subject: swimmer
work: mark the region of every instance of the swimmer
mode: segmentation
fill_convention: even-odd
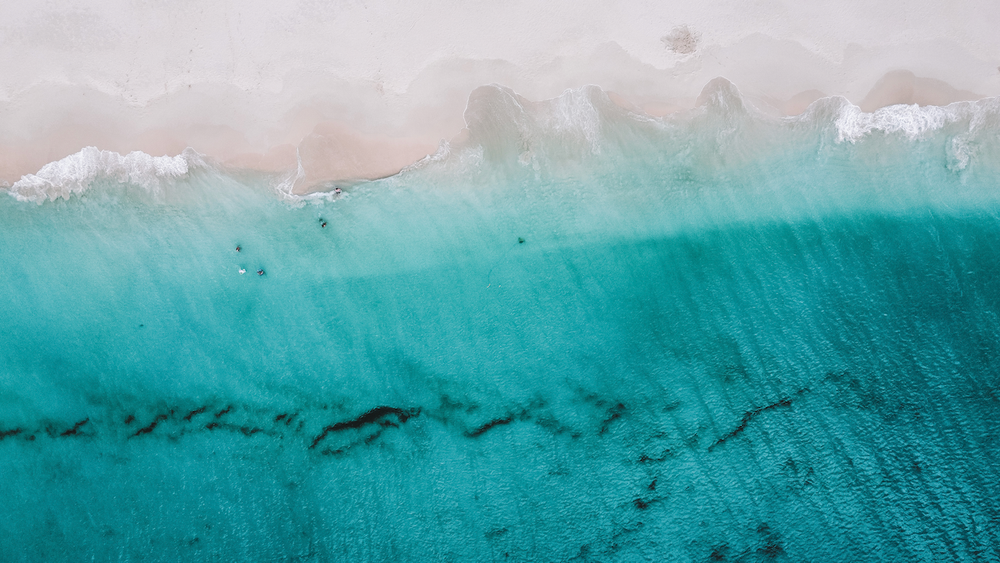
[[[258,275],[261,276],[265,273],[263,269],[259,269],[257,272]]]
[[[337,194],[341,194],[342,192],[343,191],[339,188],[335,188],[334,193]]]
[[[322,228],[325,228],[327,224],[326,222],[323,222],[321,225]]]
[[[235,250],[238,252],[242,251],[241,250],[241,247],[239,246],[237,246]]]
[[[240,275],[245,274],[246,270],[242,268],[239,268],[239,273],[242,274]]]

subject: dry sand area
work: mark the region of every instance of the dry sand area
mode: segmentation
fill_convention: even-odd
[[[99,4],[57,0],[45,3],[9,0],[0,4],[0,185],[7,185],[87,146],[119,152],[141,151],[154,155],[177,155],[187,146],[225,167],[278,172],[303,170],[294,188],[300,193],[332,181],[375,178],[393,174],[462,132],[465,103],[475,87],[498,82],[533,100],[552,98],[569,88],[596,83],[622,105],[656,117],[692,107],[704,84],[720,75],[734,82],[758,107],[778,115],[795,115],[821,96],[842,95],[868,112],[892,104],[939,105],[1000,94],[1000,2],[979,0],[946,3],[930,1],[745,2],[736,0],[607,2],[558,0],[541,4],[519,0],[486,4],[445,0],[429,2],[213,1],[108,0]]]

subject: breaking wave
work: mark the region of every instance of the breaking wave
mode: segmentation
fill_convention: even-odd
[[[95,147],[86,147],[80,151],[43,167],[35,174],[25,175],[8,189],[11,195],[21,201],[41,203],[47,200],[53,201],[61,197],[67,199],[88,189],[95,181],[106,180],[139,186],[147,190],[155,192],[163,187],[164,182],[181,179],[186,176],[192,168],[205,166],[205,162],[197,152],[189,148],[176,156],[152,156],[140,151],[134,151],[124,155],[112,151],[100,150]]]
[[[624,159],[635,161],[699,161],[713,168],[724,164],[717,157],[725,153],[727,163],[767,156],[797,146],[857,146],[875,138],[901,143],[937,141],[948,170],[965,171],[983,150],[997,154],[1000,125],[1000,97],[940,106],[895,105],[868,114],[842,96],[817,99],[801,116],[776,117],[761,109],[723,77],[706,84],[694,109],[658,118],[615,103],[606,91],[592,85],[571,89],[556,98],[534,102],[501,85],[482,86],[471,92],[465,114],[467,134],[461,141],[442,142],[438,152],[402,169],[403,175],[434,168],[453,176],[478,171],[523,171],[557,175],[569,169],[577,172],[602,161],[616,167]],[[45,166],[35,174],[26,175],[8,188],[9,194],[21,201],[41,203],[82,193],[99,180],[139,186],[154,193],[169,183],[185,178],[193,168],[207,167],[206,157],[189,148],[176,156],[154,156],[138,151],[125,154],[89,147]],[[293,204],[330,197],[331,186],[311,186],[307,195],[294,193],[307,175],[300,160],[297,168],[266,181],[279,199]]]

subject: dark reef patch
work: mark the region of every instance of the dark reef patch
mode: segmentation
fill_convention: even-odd
[[[217,429],[226,430],[239,433],[248,437],[258,433],[264,432],[264,430],[258,427],[253,427],[249,426],[215,422],[211,422],[205,426],[206,429],[211,431]]]
[[[364,444],[370,444],[380,437],[385,430],[389,428],[399,428],[398,425],[390,421],[383,421],[378,424],[380,428],[374,433],[368,436],[364,440]]]
[[[476,438],[497,427],[511,424],[516,419],[512,414],[505,417],[494,419],[470,431],[466,432],[466,436],[473,438]]]
[[[327,426],[323,430],[313,441],[308,449],[313,449],[332,432],[339,432],[352,429],[359,429],[366,425],[378,423],[383,429],[386,427],[383,423],[395,426],[391,421],[385,421],[384,418],[390,416],[395,416],[400,424],[404,423],[412,417],[419,416],[421,409],[402,409],[394,407],[380,406],[372,409],[357,417],[357,418]]]
[[[191,411],[184,417],[184,421],[190,422],[193,417],[203,413],[207,410],[208,406],[203,406],[199,408]]]
[[[89,418],[76,422],[73,427],[64,431],[59,435],[62,437],[68,437],[72,436],[77,435],[80,428],[88,423],[90,419]]]
[[[743,432],[754,418],[767,411],[782,407],[790,407],[792,404],[791,398],[785,397],[774,403],[748,411],[745,413],[739,425],[734,429],[724,436],[720,438],[707,449],[711,451],[728,440],[737,436]]]
[[[608,417],[603,420],[599,432],[600,435],[604,435],[608,430],[611,424],[622,416],[626,409],[625,405],[620,402],[608,410]]]
[[[148,426],[138,429],[131,437],[136,437],[145,434],[151,433],[157,426],[161,422],[167,420],[168,415],[164,414],[159,414]]]

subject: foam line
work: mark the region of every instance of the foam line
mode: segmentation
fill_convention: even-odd
[[[152,192],[161,188],[163,182],[185,177],[193,167],[206,165],[200,155],[190,148],[176,156],[153,156],[136,150],[125,155],[111,151],[103,151],[93,147],[86,147],[80,151],[57,161],[45,165],[35,174],[26,175],[12,185],[9,191],[11,195],[21,201],[41,203],[47,200],[55,200],[61,197],[67,199],[72,195],[84,192],[96,181],[104,179],[139,186]]]

